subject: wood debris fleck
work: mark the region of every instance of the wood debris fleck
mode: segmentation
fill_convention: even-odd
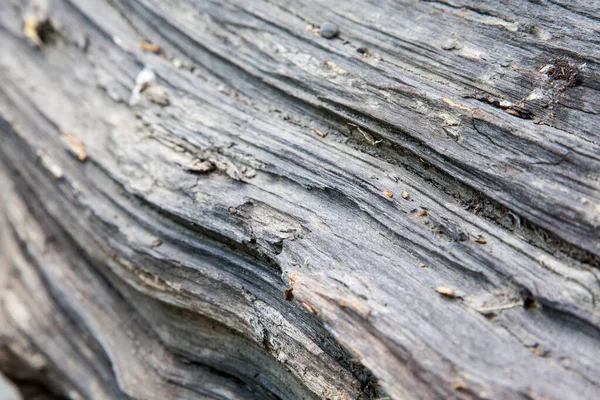
[[[393,193],[387,189],[383,191],[383,194],[389,198],[393,198]]]
[[[61,179],[64,177],[64,173],[61,167],[49,156],[48,156],[44,150],[40,149],[37,153],[42,165],[57,179]]]
[[[306,309],[312,314],[318,314],[318,312],[316,308],[311,305],[307,302],[301,302],[302,306]]]
[[[77,137],[69,133],[63,133],[62,139],[67,145],[72,153],[81,161],[85,161],[87,158],[86,147],[84,143]]]
[[[310,24],[305,27],[306,31],[316,35],[320,34],[320,29],[314,27],[314,26]]]
[[[152,85],[156,83],[157,79],[156,74],[150,68],[145,68],[140,71],[136,77],[135,84],[130,96],[129,103],[132,106],[136,105],[140,101],[142,92]]]
[[[159,45],[144,41],[140,41],[140,47],[143,51],[150,52],[157,54],[161,53],[161,48]]]
[[[39,47],[43,47],[43,43],[40,38],[38,34],[37,29],[38,21],[36,17],[32,15],[26,18],[25,18],[23,26],[23,35],[29,39]]]
[[[443,286],[439,286],[434,290],[440,294],[447,297],[453,298],[457,297],[455,292],[453,289]]]

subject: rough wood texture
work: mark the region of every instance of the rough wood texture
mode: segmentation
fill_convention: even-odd
[[[600,291],[600,115],[600,2],[581,0],[318,1],[70,0],[36,1],[0,0],[0,370],[25,393],[72,398],[190,399],[195,398],[262,399],[453,398],[600,399],[600,315],[597,302]],[[326,20],[339,25],[339,36],[325,40],[317,30]]]

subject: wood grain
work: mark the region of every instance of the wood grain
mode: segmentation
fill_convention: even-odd
[[[594,399],[599,397],[600,314],[598,308],[600,266],[599,5],[586,1],[321,1],[64,0],[18,2],[0,0],[0,370],[25,393],[41,392],[60,398],[397,399],[473,398]],[[328,20],[340,28],[336,38],[321,38],[317,28]]]

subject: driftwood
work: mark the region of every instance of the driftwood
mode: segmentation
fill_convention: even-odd
[[[600,399],[600,282],[600,93],[600,3],[589,0],[318,1],[74,0],[30,1],[0,0],[0,370],[27,398],[144,399],[266,399],[451,398]],[[323,38],[318,28],[327,21],[338,26],[337,36]]]

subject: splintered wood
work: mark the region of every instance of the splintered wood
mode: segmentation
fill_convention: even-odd
[[[364,130],[359,127],[358,125],[351,123],[348,122],[347,125],[361,133],[364,138],[370,145],[375,146],[380,143],[383,141],[381,140],[375,140],[375,139],[371,134]]]

